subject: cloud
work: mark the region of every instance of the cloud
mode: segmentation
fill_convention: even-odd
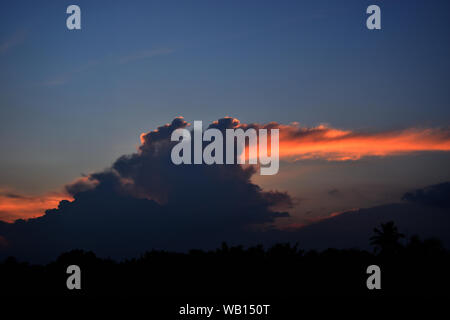
[[[267,129],[270,137],[270,129],[279,129],[279,158],[289,161],[312,159],[320,159],[328,161],[340,161],[357,160],[367,157],[382,157],[409,154],[417,152],[442,151],[450,151],[450,128],[410,128],[403,130],[396,130],[371,133],[337,129],[324,124],[316,127],[302,127],[296,122],[286,125],[273,122],[265,124],[253,123],[249,124],[241,123],[238,119],[227,117],[214,122],[210,127],[222,128]],[[268,147],[270,150],[270,139],[268,139]]]
[[[86,176],[77,179],[71,183],[65,186],[65,189],[68,194],[73,195],[93,189],[98,183],[98,181],[94,180],[93,180],[92,176]]]
[[[71,78],[76,75],[82,73],[99,65],[101,61],[95,60],[90,60],[88,62],[73,68],[70,70],[66,71],[63,73],[56,76],[54,76],[47,80],[45,80],[39,83],[40,86],[51,87],[56,87],[64,85],[69,82]]]
[[[54,87],[63,85],[67,83],[68,81],[68,77],[58,77],[60,78],[55,78],[50,80],[44,81],[41,84],[46,87]]]
[[[405,233],[409,237],[413,235],[418,235],[422,238],[428,238],[432,237],[440,239],[446,248],[450,248],[450,213],[448,203],[450,192],[449,188],[450,182],[441,183],[406,193],[402,198],[405,202],[388,204],[367,208],[355,208],[350,210],[335,212],[325,217],[313,219],[312,223],[302,224],[289,224],[283,227],[286,231],[283,238],[293,242],[299,242],[304,249],[326,249],[330,247],[337,248],[351,248],[370,249],[369,238],[373,232],[373,228],[388,221],[394,221],[400,231]]]
[[[7,247],[8,245],[8,243],[6,239],[2,236],[0,236],[0,247]]]
[[[410,202],[433,207],[444,208],[450,208],[450,182],[446,182],[439,184],[435,185],[425,188],[406,193],[401,199]]]
[[[401,232],[405,233],[408,237],[414,235],[418,235],[422,238],[426,238],[435,237],[441,240],[446,247],[450,249],[450,216],[447,210],[438,208],[421,206],[409,203],[393,203],[374,207],[355,209],[337,214],[291,231],[289,237],[290,241],[298,241],[304,249],[317,249],[322,250],[330,247],[337,248],[351,248],[370,249],[369,237],[373,234],[373,228],[388,221],[394,221]]]
[[[153,49],[145,50],[126,56],[123,57],[119,59],[119,62],[123,64],[139,60],[151,58],[157,56],[165,55],[170,54],[174,52],[174,50],[169,48],[156,48],[158,49]]]
[[[94,60],[88,61],[88,62],[63,73],[52,77],[39,83],[40,86],[49,87],[56,87],[64,85],[68,83],[75,75],[83,73],[100,65],[104,64],[111,63],[110,58],[103,58],[105,59]],[[169,48],[159,48],[153,49],[145,50],[125,56],[120,58],[114,57],[112,62],[115,64],[117,63],[124,64],[140,60],[151,58],[157,56],[170,54],[174,52],[174,50]]]
[[[336,197],[341,196],[341,192],[338,190],[340,189],[334,188],[332,189],[327,192],[329,196],[334,196]]]
[[[56,207],[62,199],[71,199],[71,197],[66,194],[60,193],[50,193],[38,196],[34,196],[19,194],[15,192],[7,190],[0,190],[0,220],[8,222],[12,222],[18,219],[27,219],[43,215],[47,209]]]
[[[45,208],[56,208],[45,211],[45,215],[27,220],[17,220],[13,223],[0,223],[0,235],[7,245],[0,250],[0,256],[13,255],[35,261],[44,261],[53,258],[61,252],[75,248],[93,250],[101,255],[119,258],[134,256],[150,249],[185,250],[196,248],[210,249],[219,246],[222,241],[237,244],[251,244],[300,239],[300,233],[275,230],[277,219],[289,217],[288,210],[294,206],[292,198],[285,192],[263,190],[250,180],[257,170],[254,166],[230,165],[174,165],[169,157],[175,142],[170,141],[171,132],[179,128],[188,128],[189,124],[181,117],[176,117],[172,122],[140,135],[141,143],[136,153],[121,156],[107,169],[84,176],[67,185],[65,189],[71,198],[57,203],[61,198],[47,196],[41,197],[29,197],[6,191],[1,194],[5,202],[14,204],[2,211],[7,212],[9,221],[15,217],[35,216]],[[326,126],[311,128],[302,128],[298,124],[282,125],[271,123],[265,125],[240,123],[238,119],[227,117],[213,122],[208,126],[223,130],[230,128],[280,128],[280,152],[285,159],[299,159],[315,157],[331,160],[358,159],[365,156],[383,156],[411,152],[433,150],[447,151],[449,146],[448,131],[441,129],[415,129],[378,133],[364,133],[334,129]],[[347,215],[340,213],[319,223]],[[331,239],[323,233],[319,233],[323,241]]]
[[[0,54],[4,54],[5,53],[14,47],[20,44],[25,40],[26,34],[24,31],[16,31],[12,36],[5,40],[1,42],[0,43]]]
[[[373,156],[380,157],[407,154],[415,152],[432,151],[450,151],[450,129],[433,129],[429,128],[425,129],[413,128],[404,130],[369,133],[346,130],[341,130],[323,125],[317,127],[309,128],[301,127],[297,124],[289,125],[281,125],[273,124],[269,126],[280,126],[280,155],[282,158],[295,160],[304,159],[323,159],[331,161],[357,160],[364,157]]]
[[[141,145],[136,153],[123,156],[116,160],[110,168],[83,177],[66,186],[66,191],[73,197],[73,201],[61,201],[56,209],[47,210],[44,216],[27,220],[19,220],[12,224],[0,223],[0,234],[8,243],[0,255],[17,255],[33,261],[41,261],[53,258],[62,251],[78,248],[93,250],[101,255],[121,258],[136,255],[152,248],[183,250],[195,248],[215,248],[223,241],[237,244],[264,241],[267,234],[262,229],[274,224],[276,219],[288,217],[286,210],[293,206],[290,196],[284,192],[263,190],[250,180],[256,170],[253,166],[230,165],[205,165],[175,166],[170,159],[170,152],[175,142],[170,142],[170,135],[175,129],[187,127],[188,123],[179,116],[168,124],[141,135]]]

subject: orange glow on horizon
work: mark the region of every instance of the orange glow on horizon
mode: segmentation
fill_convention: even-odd
[[[2,221],[11,223],[18,219],[27,219],[39,217],[44,215],[46,210],[58,207],[59,202],[63,200],[73,200],[72,197],[66,194],[58,193],[50,193],[40,196],[31,196],[21,195],[11,192],[0,191],[0,220]]]

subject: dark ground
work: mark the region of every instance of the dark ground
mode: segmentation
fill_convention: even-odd
[[[450,253],[435,239],[421,240],[415,236],[400,244],[402,236],[391,222],[376,230],[371,240],[375,252],[329,249],[321,252],[301,250],[297,245],[279,244],[267,249],[260,246],[247,248],[223,246],[215,251],[192,250],[188,254],[159,251],[146,252],[139,258],[120,262],[96,257],[94,253],[77,250],[61,254],[55,261],[46,265],[31,265],[25,262],[19,262],[11,256],[0,264],[0,279],[2,295],[140,295],[159,297],[288,297],[320,295],[419,295],[423,296],[446,295],[450,284]],[[367,267],[374,264],[381,267],[381,290],[367,290],[366,281],[369,276],[366,272]],[[68,276],[66,270],[69,265],[78,265],[81,269],[81,290],[67,290],[66,283]]]

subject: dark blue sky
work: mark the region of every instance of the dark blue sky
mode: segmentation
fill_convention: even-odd
[[[243,122],[299,122],[310,127],[324,122],[343,129],[379,130],[423,126],[448,126],[450,117],[449,105],[450,5],[448,1],[126,1],[17,1],[1,1],[0,10],[0,176],[1,185],[29,192],[38,192],[57,188],[79,175],[108,166],[121,154],[133,152],[139,143],[138,136],[182,114],[188,121],[199,120],[209,122],[227,115],[238,118]],[[366,7],[376,3],[382,8],[382,31],[370,31],[365,28]],[[82,31],[66,30],[66,7],[78,3],[82,12]]]

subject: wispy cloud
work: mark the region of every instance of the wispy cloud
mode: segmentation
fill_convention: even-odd
[[[157,56],[165,55],[170,54],[174,52],[174,50],[169,48],[158,48],[156,49],[151,49],[137,52],[133,54],[126,56],[123,57],[119,59],[119,63],[123,64],[139,60],[151,58]]]
[[[141,51],[125,56],[118,58],[116,57],[111,60],[108,58],[97,60],[92,60],[71,70],[59,75],[56,75],[53,77],[40,83],[41,86],[50,87],[55,87],[63,85],[69,82],[74,75],[82,73],[95,67],[99,65],[109,63],[120,64],[124,64],[140,60],[151,58],[157,56],[166,55],[175,51],[169,48],[158,48],[156,49],[152,49]]]
[[[0,54],[4,54],[5,53],[14,47],[20,44],[25,40],[26,36],[26,32],[22,30],[15,32],[13,35],[8,38],[4,40],[0,40]]]
[[[59,75],[49,79],[41,82],[40,85],[47,87],[54,87],[63,85],[67,83],[71,78],[77,74],[81,73],[94,67],[100,63],[99,61],[95,60],[91,60],[84,64],[74,68],[71,70]]]
[[[53,87],[63,85],[68,81],[68,78],[64,77],[60,77],[60,78],[51,79],[42,83],[43,86],[49,87]]]

